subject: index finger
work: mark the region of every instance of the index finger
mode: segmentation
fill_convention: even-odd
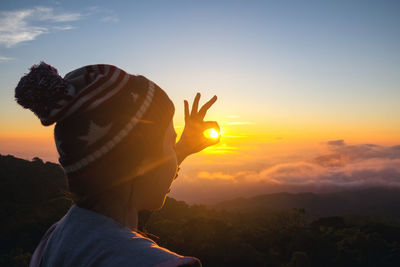
[[[193,102],[191,114],[191,116],[195,116],[193,115],[197,114],[199,99],[200,101],[200,93],[197,93]]]
[[[199,114],[199,116],[203,119],[205,116],[209,108],[216,102],[217,98],[217,97],[215,94],[214,97],[213,97],[206,103],[202,106],[198,114]]]

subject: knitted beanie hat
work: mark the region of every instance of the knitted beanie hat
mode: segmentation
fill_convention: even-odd
[[[54,67],[42,62],[38,65],[31,66],[30,73],[21,78],[15,90],[15,98],[20,105],[33,111],[45,126],[55,123],[54,134],[57,149],[59,153],[59,161],[66,172],[70,191],[84,193],[93,187],[103,191],[112,181],[93,175],[86,175],[96,168],[112,162],[119,162],[114,158],[123,156],[120,151],[126,150],[129,143],[130,148],[142,146],[153,143],[162,137],[174,114],[174,105],[163,90],[153,82],[142,76],[131,75],[116,66],[103,64],[85,66],[69,73],[62,79]],[[141,151],[132,151],[133,154]]]

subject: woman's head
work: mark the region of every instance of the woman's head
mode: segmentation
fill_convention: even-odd
[[[60,156],[59,160],[66,173],[70,190],[84,202],[95,202],[97,197],[118,188],[131,184],[132,179],[137,180],[135,193],[145,195],[142,189],[153,194],[168,183],[172,169],[176,170],[176,160],[172,152],[173,144],[166,140],[173,140],[172,118],[174,111],[174,106],[164,91],[155,84],[144,77],[131,75],[112,65],[91,65],[80,68],[69,73],[63,78],[59,77],[56,69],[42,62],[40,65],[33,66],[30,73],[21,79],[15,91],[15,96],[19,104],[32,110],[40,119],[43,125],[50,125],[55,122],[54,134],[57,147]],[[146,208],[158,208],[149,201],[137,199]]]

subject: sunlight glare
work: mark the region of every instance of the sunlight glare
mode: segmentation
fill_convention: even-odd
[[[214,139],[218,138],[220,134],[219,133],[218,131],[217,131],[213,128],[209,129],[208,128],[205,132],[204,130],[204,135],[205,137]]]

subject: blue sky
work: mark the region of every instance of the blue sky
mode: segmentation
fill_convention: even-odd
[[[115,64],[131,73],[145,75],[166,90],[177,106],[176,122],[182,124],[182,102],[184,98],[192,98],[198,90],[208,97],[217,94],[220,100],[212,112],[221,118],[234,115],[246,121],[253,121],[258,125],[282,124],[314,127],[359,125],[360,129],[367,127],[379,128],[398,133],[400,126],[398,122],[400,91],[400,33],[400,3],[396,1],[112,1],[3,1],[0,5],[0,100],[2,114],[9,114],[4,117],[3,131],[16,128],[21,124],[38,127],[36,119],[29,113],[17,106],[13,100],[13,90],[19,79],[31,65],[43,60],[56,67],[62,75],[86,64],[104,63]]]
[[[220,110],[230,113],[234,107],[255,108],[255,112],[243,112],[247,116],[256,116],[262,111],[291,116],[286,106],[303,111],[305,116],[321,112],[332,119],[338,109],[342,117],[351,109],[359,115],[379,107],[386,117],[397,108],[399,96],[399,64],[400,54],[399,17],[400,5],[398,1],[83,1],[3,1],[0,7],[2,14],[2,35],[0,42],[1,102],[11,109],[13,104],[9,100],[18,78],[33,64],[43,60],[57,67],[62,74],[81,66],[101,62],[117,65],[131,72],[147,76],[165,88],[172,98],[180,101],[191,96],[198,90],[204,91],[207,97],[218,93],[225,101]],[[6,23],[22,23],[26,31],[35,37],[30,40],[11,43],[5,39],[4,27],[10,27]],[[4,22],[6,15],[15,16],[24,10],[33,13],[18,21]],[[7,34],[19,34],[14,31]],[[271,108],[263,110],[266,105]]]
[[[329,147],[329,153],[372,153],[371,148],[387,152],[385,158],[372,164],[370,157],[363,157],[361,166],[358,158],[344,166],[340,173],[356,170],[361,173],[374,166],[373,178],[389,169],[397,168],[399,158],[393,156],[400,139],[400,1],[188,1],[3,1],[0,5],[0,154],[9,153],[28,158],[36,155],[48,160],[56,161],[57,157],[52,138],[52,128],[42,126],[32,113],[19,107],[14,100],[14,88],[30,66],[43,60],[57,68],[62,75],[84,65],[102,63],[117,65],[130,73],[144,75],[158,84],[169,94],[176,107],[175,126],[183,126],[183,99],[192,99],[198,90],[206,99],[218,94],[219,99],[207,116],[211,120],[217,120],[228,132],[217,151],[226,151],[221,154],[205,153],[193,156],[193,160],[186,163],[182,176],[199,178],[193,185],[178,183],[172,193],[191,194],[200,188],[209,188],[200,179],[211,179],[215,184],[215,196],[224,188],[239,192],[237,181],[246,173],[256,179],[266,179],[274,183],[283,177],[273,175],[283,169],[292,169],[302,177],[330,177],[332,170],[304,161],[306,156],[321,153],[302,149],[331,140],[345,140],[342,150]],[[229,139],[228,134],[250,137],[246,139]],[[347,177],[350,182],[359,179],[359,174]],[[300,170],[312,169],[313,173],[303,174]],[[249,192],[259,186],[251,182]],[[381,144],[375,148],[361,143]],[[226,179],[232,182],[232,187],[226,187]],[[34,138],[28,141],[23,140],[23,136]],[[238,173],[225,173],[234,169]]]

